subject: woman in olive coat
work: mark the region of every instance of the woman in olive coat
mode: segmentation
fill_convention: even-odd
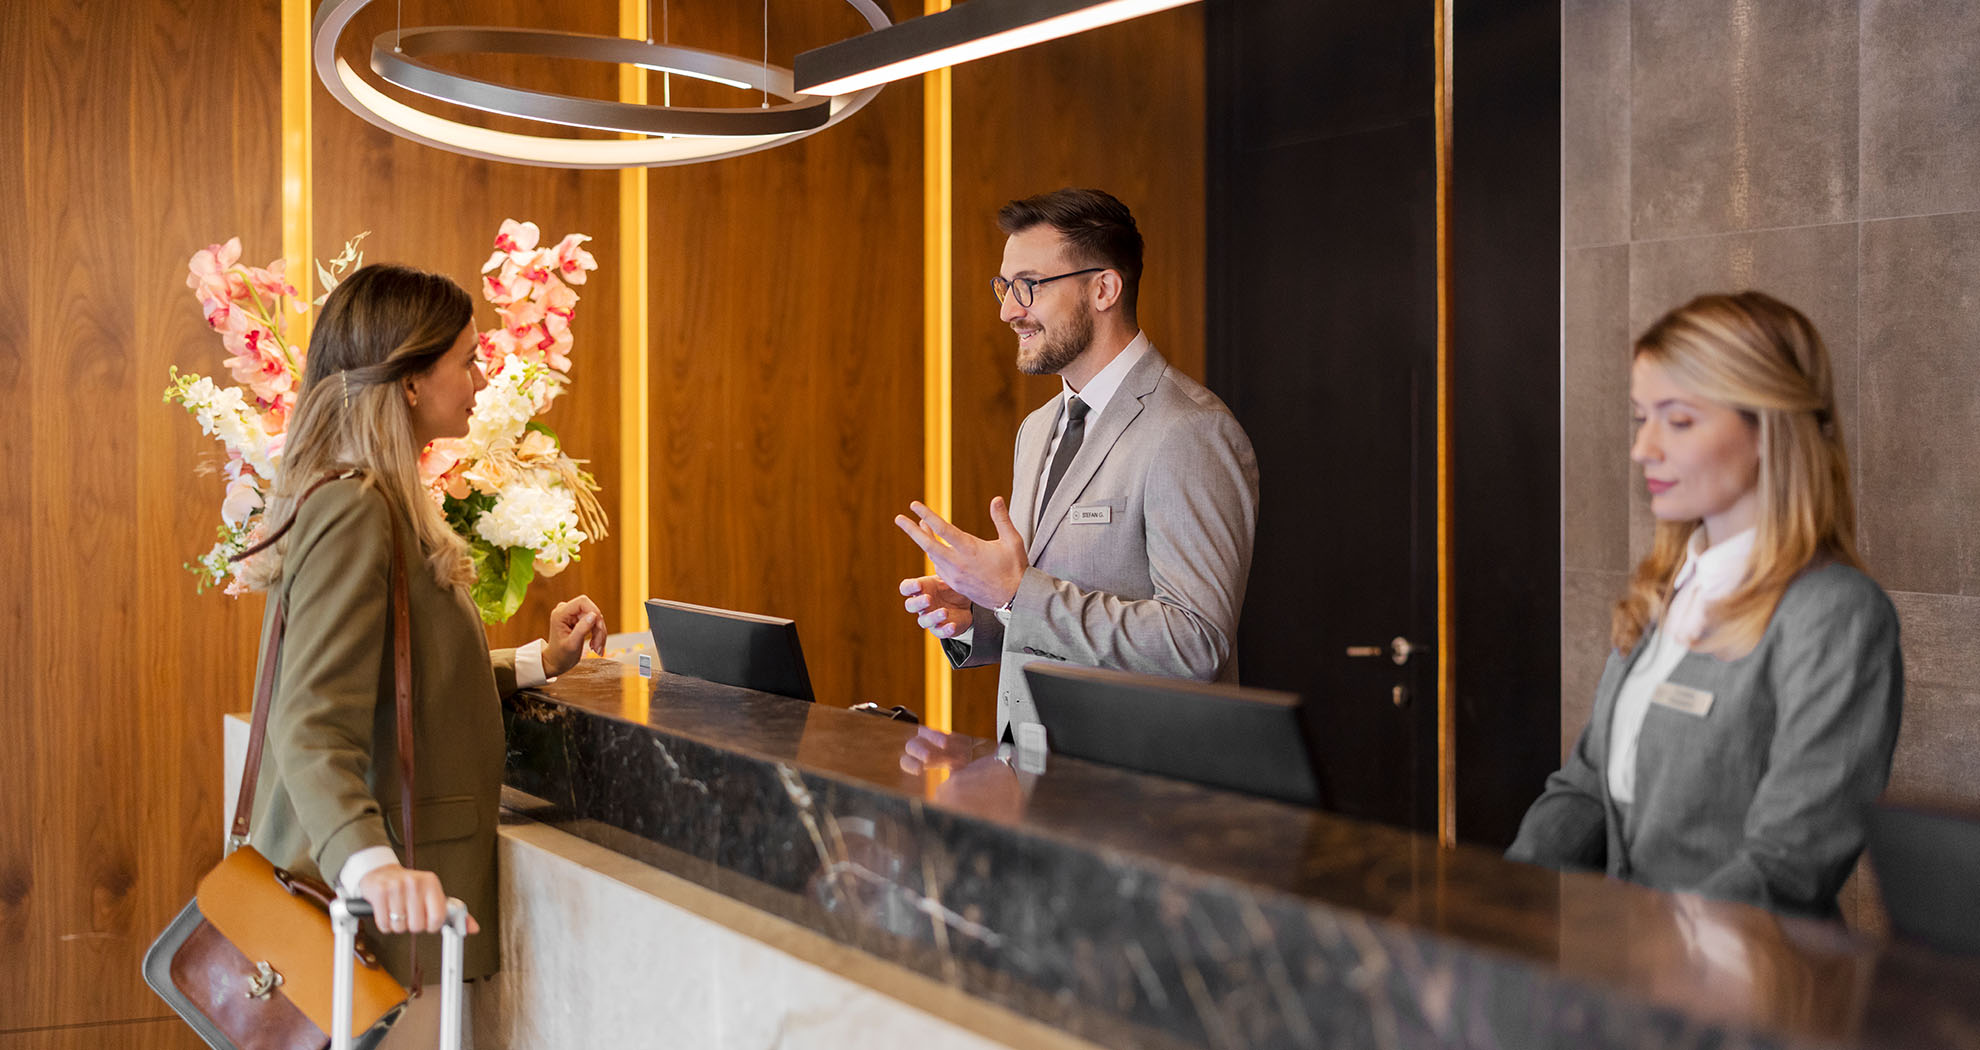
[[[269,522],[294,521],[282,541],[247,563],[247,582],[269,591],[268,631],[279,599],[286,599],[286,622],[253,821],[255,844],[276,866],[321,877],[374,905],[379,932],[394,934],[439,931],[448,895],[464,900],[473,919],[466,947],[465,977],[483,977],[498,968],[496,832],[505,747],[500,698],[575,666],[587,642],[602,650],[606,628],[594,603],[580,596],[552,612],[548,641],[491,653],[468,589],[475,577],[468,550],[421,483],[417,462],[430,440],[466,435],[476,392],[486,385],[477,360],[471,300],[451,279],[401,267],[376,265],[357,270],[330,294],[314,326],[304,381],[267,513]],[[405,571],[410,606],[415,870],[405,865],[395,704],[390,575],[396,549]],[[410,978],[411,937],[390,936],[379,945],[387,968],[403,982]],[[419,938],[427,972],[438,974],[437,938]]]

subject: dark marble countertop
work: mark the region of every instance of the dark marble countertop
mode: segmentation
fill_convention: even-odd
[[[511,803],[534,816],[1099,1044],[1120,1047],[1708,1047],[1843,1046],[1980,1048],[1980,962],[1868,939],[1828,924],[1581,875],[1562,875],[1384,826],[1051,755],[1036,775],[998,761],[989,742],[671,675],[644,680],[613,661],[591,660],[546,688],[520,693],[508,703]]]

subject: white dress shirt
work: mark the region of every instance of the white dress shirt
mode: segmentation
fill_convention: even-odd
[[[362,878],[380,867],[400,861],[395,850],[388,846],[373,846],[357,850],[349,856],[338,877],[337,882],[341,895],[351,898],[359,896],[358,885]],[[545,639],[538,639],[517,648],[515,655],[515,670],[518,688],[531,688],[552,681],[544,673],[542,652],[546,644]]]
[[[1089,407],[1085,425],[1090,430],[1132,368],[1151,349],[1145,333],[1138,331],[1133,340],[1080,390],[1075,390],[1062,378],[1061,410],[1053,437],[1046,451],[1036,488],[1040,498],[1034,510],[1033,535],[1037,533],[1037,525],[1044,509],[1043,498],[1052,463],[1067,427],[1069,415],[1064,409],[1065,402],[1075,395]]]
[[[1619,690],[1612,717],[1607,764],[1607,778],[1610,794],[1620,805],[1634,802],[1637,744],[1656,687],[1665,682],[1702,633],[1708,606],[1735,590],[1746,573],[1756,535],[1752,527],[1707,549],[1703,527],[1692,532],[1686,559],[1675,577],[1673,598]]]

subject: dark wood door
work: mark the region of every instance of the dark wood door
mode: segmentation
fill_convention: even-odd
[[[1308,723],[1330,809],[1427,831],[1435,830],[1437,778],[1436,641],[1436,258],[1432,24],[1428,6],[1306,0],[1244,0],[1210,5],[1210,381],[1247,429],[1261,462],[1261,514],[1240,640],[1241,675],[1246,684],[1296,691],[1308,699]]]
[[[1209,379],[1251,433],[1262,468],[1258,546],[1239,644],[1244,682],[1300,692],[1333,809],[1427,831],[1437,829],[1439,764],[1451,762],[1456,836],[1503,847],[1558,758],[1559,574],[1559,0],[1457,0],[1451,32],[1454,137],[1447,214],[1450,393],[1446,403],[1448,502],[1438,509],[1435,4],[1370,4],[1345,0],[1210,0],[1208,15]],[[1437,711],[1438,515],[1447,515],[1451,693],[1447,725],[1440,730]],[[1407,660],[1394,662],[1396,638],[1409,643]]]

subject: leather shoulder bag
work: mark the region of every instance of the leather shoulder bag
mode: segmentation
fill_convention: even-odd
[[[210,1046],[220,1050],[298,1050],[326,1046],[332,1026],[334,935],[327,908],[335,892],[321,881],[277,868],[246,842],[285,624],[287,593],[283,589],[264,644],[245,765],[229,837],[230,852],[200,882],[197,893],[147,951],[143,965],[144,979]],[[394,521],[390,577],[397,734],[403,795],[405,864],[413,865],[413,771],[409,602],[401,541]],[[420,988],[416,961],[411,993],[382,968],[374,952],[359,938],[356,948],[353,1030],[364,1033],[356,1043],[361,1050],[375,1046]],[[274,544],[295,523],[295,513],[271,535],[235,557],[244,559]],[[297,500],[297,510],[323,484],[355,475],[347,472],[319,479]]]

